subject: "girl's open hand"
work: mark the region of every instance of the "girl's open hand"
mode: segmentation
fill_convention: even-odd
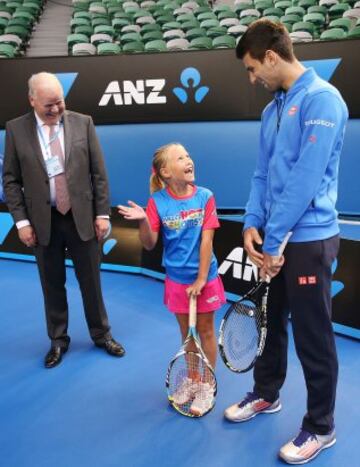
[[[130,220],[142,220],[146,218],[146,213],[144,209],[143,208],[132,201],[128,201],[128,203],[129,207],[121,205],[117,206],[119,214],[123,215],[125,219]]]

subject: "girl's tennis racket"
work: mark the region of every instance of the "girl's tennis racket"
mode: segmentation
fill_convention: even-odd
[[[241,373],[248,371],[253,367],[257,359],[262,353],[265,345],[267,330],[267,303],[270,278],[265,281],[261,280],[237,302],[233,303],[227,311],[221,323],[219,334],[219,351],[222,358],[227,367],[234,372]],[[279,249],[279,256],[281,256],[291,235],[291,231],[286,237]]]
[[[167,371],[166,384],[169,401],[176,411],[186,416],[193,417],[201,417],[210,411],[214,407],[217,390],[217,384],[214,371],[202,349],[196,328],[196,318],[197,312],[195,296],[190,296],[189,311],[189,327],[187,336],[178,352],[170,363]],[[186,351],[188,344],[192,339],[195,345],[197,351]]]

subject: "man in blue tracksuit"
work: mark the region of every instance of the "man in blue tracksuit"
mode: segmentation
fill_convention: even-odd
[[[290,464],[306,463],[322,451],[336,442],[333,415],[334,411],[338,366],[331,317],[331,266],[338,252],[339,230],[335,205],[337,194],[338,168],[348,114],[347,108],[340,94],[333,86],[319,78],[313,69],[307,69],[295,58],[289,34],[283,25],[260,19],[251,25],[237,45],[237,57],[243,61],[252,84],[259,83],[275,95],[274,100],[263,110],[260,141],[260,152],[246,209],[244,232],[244,246],[251,260],[261,268],[260,275],[272,277],[268,302],[268,335],[263,355],[257,360],[254,371],[255,388],[241,401],[225,410],[225,417],[231,421],[242,422],[262,413],[273,413],[280,410],[279,392],[285,380],[287,363],[287,326],[290,309],[296,350],[303,369],[307,390],[307,412],[303,420],[299,435],[280,448],[279,456]],[[290,231],[292,234],[283,256],[279,254],[279,246]],[[263,240],[258,233],[263,231]]]

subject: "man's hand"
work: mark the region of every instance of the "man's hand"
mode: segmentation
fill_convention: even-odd
[[[266,279],[266,275],[267,276],[271,278],[275,277],[280,271],[282,266],[283,266],[285,259],[283,255],[281,256],[271,256],[266,253],[264,253],[264,259],[263,264],[260,271],[260,277],[264,279]]]
[[[109,231],[110,226],[110,222],[109,219],[99,217],[95,219],[94,225],[97,239],[99,241],[103,239]]]
[[[255,248],[256,245],[262,245],[263,242],[259,233],[257,229],[252,227],[245,230],[244,235],[244,247],[250,259],[254,264],[260,268],[263,266],[264,256],[262,253],[258,252]]]
[[[37,244],[37,240],[35,232],[32,226],[28,225],[23,227],[18,230],[18,234],[21,241],[23,243],[28,247],[33,247]]]

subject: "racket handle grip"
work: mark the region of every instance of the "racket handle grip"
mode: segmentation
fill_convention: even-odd
[[[193,327],[194,328],[196,327],[197,315],[197,298],[196,296],[191,294],[189,300],[189,327]]]

